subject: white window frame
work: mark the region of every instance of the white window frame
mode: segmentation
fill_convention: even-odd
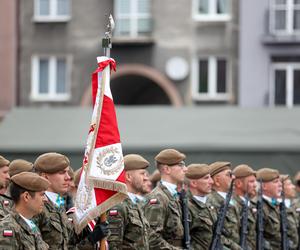
[[[300,4],[296,5],[294,4],[294,0],[287,0],[286,4],[282,4],[280,5],[275,3],[276,0],[270,0],[270,16],[269,29],[271,34],[280,35],[289,35],[300,34],[300,29],[296,31],[293,27],[294,23],[293,21],[294,17],[294,10],[296,9],[300,10]],[[285,10],[286,12],[286,26],[284,30],[276,30],[275,27],[275,14],[276,10]]]
[[[300,63],[285,63],[279,62],[281,63],[274,63],[271,65],[270,80],[270,92],[269,105],[272,106],[277,106],[277,104],[275,104],[275,71],[278,70],[285,70],[286,72],[286,94],[285,92],[286,98],[286,102],[285,106],[291,109],[294,105],[293,99],[294,95],[294,70],[300,70]]]
[[[34,14],[33,21],[36,22],[67,22],[71,20],[71,0],[67,0],[69,1],[69,7],[70,11],[69,15],[58,15],[57,12],[57,0],[50,0],[50,11],[49,15],[41,15],[39,14],[40,4],[40,0],[34,0]]]
[[[209,0],[209,10],[207,14],[202,14],[198,12],[200,1],[201,0],[193,0],[192,3],[192,16],[195,21],[206,22],[225,22],[230,20],[231,18],[231,13],[230,15],[231,9],[231,0],[228,1],[228,13],[220,14],[217,13],[216,6],[216,1],[218,0]]]
[[[231,97],[231,81],[230,83],[231,75],[230,73],[231,69],[231,64],[229,59],[225,56],[209,56],[205,57],[194,57],[192,61],[192,96],[193,100],[200,101],[229,101]],[[226,93],[217,93],[217,59],[226,59]],[[208,93],[199,93],[199,60],[208,60]]]
[[[49,55],[33,55],[31,62],[31,90],[30,99],[33,101],[52,101],[50,102],[66,101],[70,100],[71,94],[70,95],[71,83],[71,73],[72,57],[69,55],[65,56],[65,55],[61,56]],[[66,59],[66,93],[56,93],[56,65],[58,59]],[[49,93],[39,93],[39,65],[40,59],[49,59],[49,76],[48,80],[49,84]]]
[[[115,30],[115,36],[118,37],[128,37],[133,38],[140,37],[143,35],[139,35],[138,28],[138,20],[142,18],[149,19],[149,22],[151,22],[151,16],[152,18],[151,12],[147,13],[139,13],[138,10],[138,0],[130,0],[130,10],[128,14],[123,14],[119,13],[119,7],[115,0],[114,7],[114,11],[116,22],[117,24],[119,19],[121,21],[119,21],[120,23],[124,17],[130,21],[130,30],[128,35],[126,35],[118,34]],[[149,0],[148,0],[150,4],[152,2]]]

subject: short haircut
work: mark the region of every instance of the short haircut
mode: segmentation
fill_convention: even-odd
[[[12,200],[17,204],[19,202],[21,194],[25,193],[23,192],[28,192],[32,198],[33,197],[35,196],[35,192],[34,191],[30,191],[18,185],[13,182],[11,182],[10,187],[10,191]]]

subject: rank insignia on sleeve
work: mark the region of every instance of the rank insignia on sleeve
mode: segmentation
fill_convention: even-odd
[[[3,236],[6,237],[12,237],[13,235],[13,231],[11,230],[3,230]]]
[[[114,216],[118,215],[118,211],[116,210],[110,210],[109,213],[110,216]]]
[[[8,206],[9,205],[9,201],[5,200],[3,202],[4,206]]]
[[[150,198],[149,204],[152,204],[150,205],[154,204],[158,204],[158,200],[155,198],[151,199]]]

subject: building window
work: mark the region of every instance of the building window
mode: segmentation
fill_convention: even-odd
[[[272,67],[271,76],[271,87],[270,104],[273,105],[292,107],[300,104],[300,63],[274,63]]]
[[[270,3],[270,31],[272,34],[283,35],[289,35],[297,33],[300,33],[300,0],[271,0]]]
[[[32,76],[31,95],[31,99],[35,101],[66,101],[70,99],[70,64],[71,66],[70,58],[66,57],[46,56],[33,56],[32,61]]]
[[[228,100],[229,96],[228,75],[228,63],[226,58],[216,57],[211,56],[207,58],[199,58],[194,60],[193,65],[193,70],[192,89],[193,99],[203,101],[224,101]]]
[[[230,4],[231,0],[193,0],[192,8],[193,18],[198,21],[226,21],[230,20]]]
[[[150,11],[150,6],[151,0],[115,0],[114,10],[116,22],[115,36],[120,37],[128,37],[133,38],[143,36],[149,36],[152,30],[152,21]]]
[[[34,21],[37,22],[65,22],[70,20],[71,16],[71,0],[34,0]]]

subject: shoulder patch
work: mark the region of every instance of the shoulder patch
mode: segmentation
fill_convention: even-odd
[[[157,204],[158,204],[158,200],[155,198],[151,199],[150,198],[149,203],[150,205]]]
[[[117,210],[113,209],[115,210],[110,210],[109,213],[110,216],[114,216],[118,215],[118,210]]]
[[[13,231],[11,230],[3,230],[3,236],[6,237],[12,237],[13,235]]]

